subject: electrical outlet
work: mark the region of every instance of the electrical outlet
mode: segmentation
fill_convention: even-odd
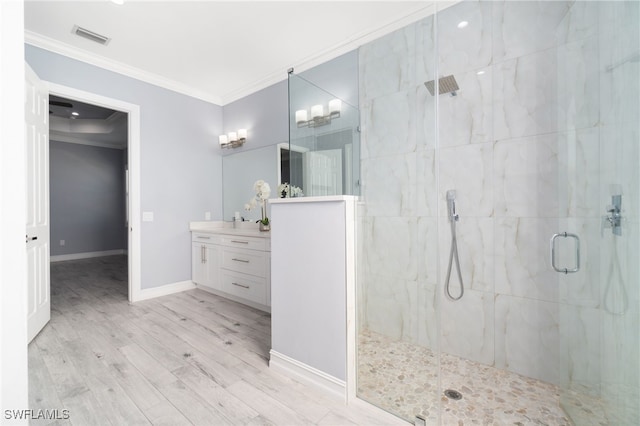
[[[61,246],[65,246],[66,241],[63,239],[62,240],[61,239],[59,243],[60,245]]]
[[[205,220],[209,221],[210,219],[211,221],[211,212],[205,212]]]

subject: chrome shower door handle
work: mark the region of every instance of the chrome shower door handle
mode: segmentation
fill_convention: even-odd
[[[578,272],[580,268],[580,240],[578,235],[571,233],[564,232],[562,233],[557,233],[552,236],[550,242],[550,250],[551,264],[555,271],[566,274]],[[575,267],[570,269],[568,268],[560,268],[556,265],[555,246],[555,242],[558,237],[569,238],[575,238],[575,249],[576,256]]]

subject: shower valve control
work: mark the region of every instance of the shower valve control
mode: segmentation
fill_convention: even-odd
[[[612,205],[607,206],[606,210],[609,215],[603,216],[603,223],[604,227],[612,229],[612,234],[620,236],[622,233],[622,226],[621,203],[622,195],[612,195]]]

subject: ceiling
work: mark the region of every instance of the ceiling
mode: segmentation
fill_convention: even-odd
[[[54,95],[49,95],[49,112],[50,116],[68,119],[97,119],[104,120],[113,115],[116,111],[110,109],[73,100]]]
[[[25,0],[25,42],[220,105],[231,102],[284,79],[290,66],[300,72],[354,49],[365,43],[430,14],[433,4],[429,1],[163,1],[126,0],[122,6],[108,0],[80,1],[37,1]],[[74,24],[112,39],[106,46],[77,36],[72,32]]]
[[[72,143],[86,144],[100,147],[122,149],[126,148],[128,143],[128,117],[126,113],[53,95],[49,95],[49,134],[51,140]]]

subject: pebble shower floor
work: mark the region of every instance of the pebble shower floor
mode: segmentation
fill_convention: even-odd
[[[362,331],[359,336],[358,361],[358,396],[413,423],[418,413],[427,419],[427,425],[539,425],[568,426],[572,424],[558,404],[560,392],[558,386],[446,354],[441,354],[442,380],[441,390],[454,389],[462,393],[462,400],[449,400],[438,388],[438,365],[437,354],[429,349],[407,342],[394,340],[370,331]],[[574,421],[581,425],[605,425],[610,424],[599,409],[597,400],[583,398],[572,401]],[[437,423],[440,402],[442,411],[441,423]]]

